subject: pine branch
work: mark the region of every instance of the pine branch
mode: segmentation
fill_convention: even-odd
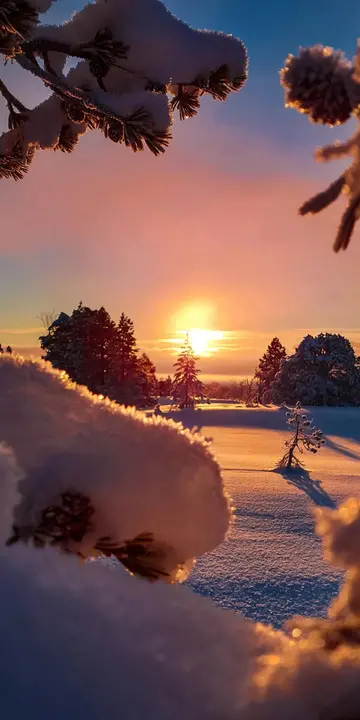
[[[0,10],[0,52],[9,57],[13,57],[20,49],[21,44],[30,36],[39,20],[39,14],[38,10],[25,0],[2,0]]]
[[[34,53],[38,53],[44,58],[45,66],[47,65],[47,56],[49,52],[60,52],[72,57],[82,58],[89,61],[89,68],[92,74],[98,78],[100,88],[105,89],[102,81],[112,66],[132,75],[137,75],[132,69],[119,64],[118,60],[127,58],[129,47],[118,41],[113,41],[110,30],[99,31],[92,42],[73,47],[69,43],[42,38],[38,38],[23,45],[24,54],[34,62]],[[207,92],[215,99],[225,101],[231,92],[241,90],[247,79],[247,68],[237,79],[229,80],[229,69],[226,64],[211,73],[207,81],[201,78],[188,82],[172,80],[171,85],[179,88],[171,103],[172,108],[179,110],[181,120],[194,116],[198,111],[200,107],[199,97]],[[143,75],[141,79],[146,80],[146,89],[155,92],[166,93],[167,87]],[[50,71],[47,79],[43,74],[41,78],[45,84],[51,83],[50,77],[55,74]],[[38,64],[34,74],[40,77]]]
[[[9,102],[13,106],[20,112],[26,113],[28,110],[10,91],[2,80],[0,78],[0,92],[6,100],[8,104]]]
[[[205,92],[211,94],[214,99],[218,99],[222,101],[226,100],[229,94],[233,91],[238,91],[245,84],[247,77],[247,73],[244,71],[243,75],[234,81],[229,81],[229,69],[227,65],[223,65],[217,70],[210,74],[208,85],[202,89]]]
[[[344,174],[331,184],[323,191],[311,198],[302,205],[299,210],[299,215],[305,215],[309,213],[316,214],[320,212],[334,202],[335,202],[341,193],[346,183],[346,178]]]
[[[5,178],[5,179],[12,178],[18,180],[22,179],[27,172],[35,154],[35,147],[30,145],[25,156],[19,140],[13,147],[11,154],[0,154],[0,179]]]
[[[11,93],[3,81],[0,78],[0,92],[6,101],[7,106],[9,113],[8,122],[8,126],[9,130],[13,130],[19,126],[26,118],[26,114],[29,112],[25,106]]]
[[[140,577],[145,577],[148,581],[153,582],[161,578],[168,578],[169,574],[164,565],[165,556],[155,544],[153,535],[150,533],[142,533],[130,541],[126,541],[123,545],[118,546],[109,538],[101,538],[94,547],[107,557],[113,556],[117,558],[129,572]]]
[[[89,498],[77,492],[63,492],[58,502],[47,507],[41,513],[38,524],[34,527],[13,525],[11,534],[6,543],[7,547],[21,542],[25,544],[32,544],[35,548],[40,549],[51,546],[57,548],[64,553],[74,553],[85,559],[81,549],[81,544],[85,536],[92,528],[92,522],[95,510]],[[169,573],[166,567],[166,552],[163,546],[156,543],[152,533],[142,533],[134,538],[121,544],[117,543],[110,536],[98,538],[94,546],[94,551],[108,557],[116,557],[129,572],[151,581],[155,581],[161,578],[169,578]],[[93,550],[90,550],[89,556],[94,555]]]
[[[151,117],[145,109],[141,108],[126,118],[122,118],[124,133],[124,141],[126,146],[130,146],[135,152],[144,149],[144,142],[155,156],[164,152],[169,143],[171,137],[169,132],[164,132],[156,131],[153,127]]]
[[[185,90],[181,83],[178,87],[178,93],[174,97],[171,102],[171,106],[173,110],[179,110],[180,120],[184,120],[191,117],[195,116],[200,108],[199,95],[197,90]]]
[[[80,44],[76,47],[64,42],[51,40],[44,38],[37,38],[26,43],[22,47],[24,53],[28,56],[38,54],[44,58],[45,66],[47,61],[45,62],[49,52],[59,52],[71,57],[82,59],[89,61],[89,67],[90,71],[95,77],[102,78],[106,76],[112,66],[118,67],[118,60],[126,59],[130,48],[121,42],[112,40],[112,35],[109,29],[105,28],[97,32],[93,41]]]
[[[334,252],[336,253],[340,250],[346,250],[350,242],[358,216],[357,214],[360,204],[360,193],[355,195],[349,203],[342,217],[333,247]]]
[[[70,125],[64,124],[62,127],[58,142],[54,150],[59,150],[65,153],[71,153],[77,145],[79,139],[79,135],[72,129]]]

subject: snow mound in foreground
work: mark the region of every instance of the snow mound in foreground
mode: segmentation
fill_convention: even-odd
[[[163,574],[172,581],[191,564],[192,558],[223,540],[230,514],[218,467],[206,444],[182,428],[161,419],[152,420],[94,397],[42,363],[6,358],[0,360],[0,467],[0,716],[17,720],[29,715],[40,720],[108,719],[195,720],[352,720],[360,717],[360,501],[350,500],[337,510],[318,510],[317,526],[330,560],[346,569],[346,582],[327,619],[294,618],[282,632],[245,620],[240,616],[213,606],[209,600],[193,595],[189,589],[161,583],[153,585],[98,563],[79,563],[76,553],[86,558],[98,553],[106,534],[117,546],[114,550],[125,566],[152,579]],[[147,547],[143,533],[153,533],[154,541]],[[12,528],[12,546],[5,545]],[[56,546],[70,554],[56,552]]]
[[[237,718],[244,702],[244,687],[257,655],[267,650],[268,644],[251,623],[232,613],[221,611],[207,599],[195,595],[185,586],[148,583],[130,576],[121,569],[115,571],[99,563],[79,564],[76,558],[57,555],[51,548],[40,551],[20,546],[6,549],[0,560],[1,606],[0,619],[0,716],[5,719],[18,720],[29,717],[39,720],[105,720],[140,720],[189,720]]]
[[[12,541],[34,542],[37,547],[52,544],[86,558],[102,554],[114,554],[131,570],[152,579],[160,577],[169,581],[185,578],[194,558],[216,547],[224,538],[229,523],[230,511],[219,468],[207,444],[178,424],[125,409],[72,384],[65,374],[54,370],[46,363],[9,357],[0,358],[0,438],[12,449],[23,474],[18,486],[20,497],[14,511],[13,530],[7,529]]]

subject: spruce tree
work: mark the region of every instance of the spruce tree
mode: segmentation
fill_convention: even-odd
[[[158,392],[159,396],[166,397],[167,397],[171,396],[172,392],[172,380],[170,375],[168,375],[167,378],[159,380],[158,383]]]
[[[271,400],[272,388],[275,378],[281,368],[282,364],[286,357],[286,350],[277,337],[275,337],[269,345],[266,352],[260,360],[254,376],[259,380],[259,400],[267,401]]]
[[[139,394],[138,404],[145,406],[153,404],[157,396],[158,386],[156,375],[156,368],[146,353],[142,353],[137,362],[137,383]]]
[[[123,382],[129,377],[134,375],[137,367],[137,355],[138,351],[134,331],[134,322],[122,312],[118,325],[117,332],[117,368],[119,380]]]
[[[41,347],[44,352],[43,357],[50,362],[58,369],[64,370],[74,382],[84,385],[96,394],[112,395],[114,383],[114,361],[113,354],[117,336],[116,326],[105,309],[93,310],[80,303],[70,316],[65,313],[61,313],[48,329],[48,333],[40,338]]]
[[[200,371],[196,366],[197,359],[191,346],[188,342],[182,349],[174,366],[175,370],[173,381],[173,399],[181,409],[186,408],[195,407],[197,401],[205,398],[205,387],[198,377]]]

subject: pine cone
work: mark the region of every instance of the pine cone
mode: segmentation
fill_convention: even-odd
[[[349,119],[354,109],[351,97],[351,66],[341,51],[335,51],[330,48],[319,45],[306,49],[302,49],[298,57],[289,56],[280,74],[281,83],[285,90],[285,104],[308,115],[313,122],[319,122],[331,126],[344,123]]]

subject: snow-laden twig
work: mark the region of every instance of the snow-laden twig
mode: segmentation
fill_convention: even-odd
[[[10,95],[2,83],[0,89],[8,105],[12,130],[15,123],[18,130],[17,135],[6,133],[0,139],[0,176],[11,175],[11,161],[16,147],[21,146],[25,157],[30,141],[34,148],[72,150],[76,142],[65,145],[58,141],[70,119],[81,125],[81,132],[72,132],[76,139],[88,129],[98,129],[109,139],[130,146],[135,152],[146,146],[156,155],[165,151],[171,138],[172,113],[178,109],[181,119],[192,116],[199,110],[201,97],[205,94],[224,101],[231,92],[240,90],[247,78],[247,54],[243,43],[234,37],[220,33],[194,30],[173,16],[159,0],[98,0],[87,5],[61,26],[39,25],[39,13],[50,4],[45,0],[0,0],[0,51],[43,82],[61,100],[61,110],[49,115],[47,101],[33,110],[22,112],[20,100]],[[64,68],[67,57],[79,58],[79,64],[64,77]],[[20,177],[14,155],[14,178]],[[137,106],[130,113],[123,110],[124,104],[127,108]],[[32,124],[31,134],[27,130],[27,124]],[[37,121],[32,120],[36,111]],[[37,134],[33,132],[36,124]]]

